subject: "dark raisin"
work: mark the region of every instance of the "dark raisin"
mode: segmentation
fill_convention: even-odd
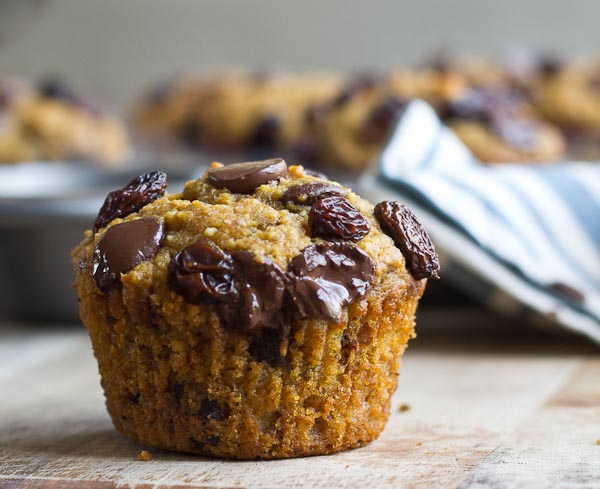
[[[373,75],[364,73],[362,74],[355,74],[342,90],[338,96],[333,101],[333,106],[339,108],[346,104],[360,92],[370,90],[376,87],[377,83],[377,79]]]
[[[281,121],[279,117],[274,115],[267,115],[259,122],[251,138],[250,143],[253,146],[273,148],[276,145],[277,139],[281,126]]]
[[[383,141],[387,136],[392,124],[406,105],[407,101],[398,97],[390,96],[378,105],[374,107],[368,115],[360,129],[359,137],[365,142],[374,143]]]
[[[200,144],[201,140],[201,128],[200,124],[197,120],[193,119],[186,119],[177,129],[177,134],[180,141],[189,148],[194,149],[198,148]]]
[[[375,215],[384,232],[390,236],[405,257],[407,267],[413,277],[418,280],[425,278],[438,278],[439,260],[434,246],[425,230],[409,208],[397,202],[384,201],[375,206]]]
[[[130,182],[124,187],[109,193],[104,202],[100,210],[94,225],[94,232],[105,226],[116,218],[123,218],[130,214],[139,210],[146,205],[163,196],[166,190],[167,184],[167,175],[159,170],[141,175]]]
[[[225,300],[233,300],[235,289],[232,276],[233,270],[233,262],[231,256],[209,242],[201,240],[187,247],[175,255],[169,266],[169,283],[172,290],[181,295],[189,302],[198,303],[210,303]]]
[[[308,135],[300,139],[292,146],[291,151],[295,156],[300,164],[313,164],[319,161],[323,155],[324,147],[317,137]]]
[[[291,303],[297,317],[301,319],[312,318],[340,321],[343,306],[354,302],[363,298],[371,286],[374,276],[374,265],[370,257],[355,245],[347,242],[330,242],[309,246],[303,250],[301,254],[293,258],[290,263],[289,272],[291,279],[288,285],[288,290],[292,299]]]
[[[281,200],[284,204],[303,205],[312,205],[318,200],[325,197],[334,196],[338,196],[345,197],[348,193],[342,188],[326,182],[313,182],[292,186],[287,189],[282,196]]]
[[[218,400],[212,399],[203,399],[201,403],[199,414],[202,418],[207,419],[212,419],[217,421],[221,421],[225,419],[229,416],[229,409],[226,407],[222,407]]]
[[[326,239],[341,239],[356,242],[368,234],[370,227],[369,223],[365,217],[345,198],[338,196],[330,196],[316,201],[312,206],[309,212],[308,221],[312,237],[320,237]]]

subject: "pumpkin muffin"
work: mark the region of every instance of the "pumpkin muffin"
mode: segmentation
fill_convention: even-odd
[[[143,444],[159,448],[236,459],[265,459],[326,454],[363,445],[378,437],[389,417],[390,399],[396,387],[401,356],[414,332],[415,311],[428,277],[438,277],[438,258],[426,233],[408,208],[395,202],[383,202],[374,207],[343,186],[275,159],[224,166],[215,162],[202,178],[188,182],[181,193],[166,195],[166,176],[159,171],[144,175],[108,195],[94,227],[72,253],[81,317],[89,331],[100,372],[108,410],[118,431]]]

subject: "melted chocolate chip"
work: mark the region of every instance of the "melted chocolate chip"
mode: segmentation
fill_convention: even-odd
[[[396,202],[383,201],[375,206],[375,215],[384,232],[390,236],[405,257],[407,267],[413,277],[418,280],[431,277],[438,278],[439,260],[433,244],[425,230],[409,208]]]
[[[583,304],[585,301],[585,296],[582,292],[575,288],[561,282],[557,282],[552,284],[548,287],[551,291],[565,298],[569,301],[579,305]]]
[[[367,220],[346,198],[338,196],[332,196],[328,197],[324,197],[314,202],[309,212],[308,221],[312,237],[320,237],[326,239],[340,239],[357,242],[369,233],[370,226]]]
[[[369,256],[353,244],[345,242],[314,244],[304,249],[301,254],[291,260],[289,270],[294,278],[289,286],[293,307],[298,318],[304,319],[313,317],[328,320],[340,321],[342,314],[342,308],[346,305],[361,299],[365,296],[372,283],[374,276],[374,265]]]
[[[344,197],[348,194],[344,189],[325,182],[312,182],[299,185],[292,186],[287,189],[282,196],[281,200],[284,204],[305,205],[311,205],[319,199],[329,196],[337,196]]]
[[[164,238],[164,222],[149,217],[118,224],[107,230],[98,243],[94,251],[93,260],[93,277],[96,284],[101,291],[105,292],[115,283],[119,281],[121,273],[125,273],[142,262],[154,258]]]
[[[250,145],[271,148],[275,146],[277,141],[277,137],[281,127],[281,122],[278,116],[270,115],[262,119],[257,126],[250,140]]]
[[[202,418],[207,419],[212,419],[217,421],[221,421],[225,419],[229,416],[229,409],[221,405],[219,401],[214,399],[203,399],[201,403],[199,414]]]
[[[394,96],[390,96],[380,104],[374,107],[368,115],[360,130],[359,136],[362,141],[374,143],[383,141],[387,136],[392,124],[398,116],[399,113],[405,108],[407,101]]]
[[[166,190],[167,184],[167,177],[165,173],[159,171],[155,171],[141,175],[130,182],[123,188],[110,192],[106,198],[100,210],[94,225],[94,232],[105,226],[117,217],[123,218],[134,212],[139,210],[146,205],[163,196]]]
[[[212,169],[207,172],[207,181],[218,188],[224,188],[236,193],[251,193],[258,187],[269,182],[276,181],[288,175],[286,162],[280,158],[252,162],[238,163]]]
[[[234,287],[236,295],[233,300],[220,302],[217,307],[222,320],[232,328],[245,331],[252,331],[256,329],[268,327],[275,327],[281,325],[281,312],[284,305],[286,285],[285,273],[274,263],[261,263],[257,261],[252,253],[244,251],[230,253],[235,265],[234,274]]]
[[[232,301],[235,294],[233,279],[233,262],[232,257],[216,246],[206,241],[201,240],[187,247],[175,255],[169,266],[169,277],[170,287],[177,293],[183,296],[187,301],[195,303],[210,303],[220,301]]]

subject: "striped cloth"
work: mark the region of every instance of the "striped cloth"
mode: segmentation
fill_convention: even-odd
[[[383,197],[409,203],[431,234],[442,260],[442,276],[469,289],[494,305],[522,314],[524,308],[541,313],[558,323],[585,334],[600,342],[600,164],[575,162],[540,165],[500,164],[483,166],[438,118],[429,105],[416,100],[406,108],[380,157],[378,171],[363,178],[360,183],[361,191],[380,201]]]

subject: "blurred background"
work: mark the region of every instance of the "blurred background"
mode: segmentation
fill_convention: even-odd
[[[368,2],[349,2],[341,0],[306,0],[302,2],[266,0],[174,0],[166,1],[130,0],[1,0],[0,5],[0,69],[7,73],[36,78],[53,72],[62,75],[80,89],[103,97],[118,107],[132,103],[141,87],[190,69],[237,65],[258,68],[277,66],[296,68],[386,68],[420,61],[442,47],[458,52],[495,53],[518,47],[547,50],[572,55],[586,55],[600,43],[597,21],[600,16],[600,3],[593,0],[531,0],[525,1],[449,0],[372,0]]]

